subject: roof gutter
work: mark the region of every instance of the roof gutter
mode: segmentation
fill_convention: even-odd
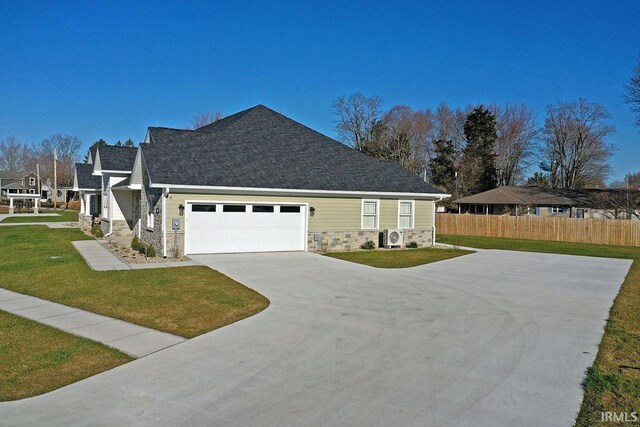
[[[436,193],[421,193],[399,192],[350,191],[336,190],[314,190],[296,189],[274,188],[244,187],[216,186],[184,185],[176,185],[160,183],[151,183],[151,188],[158,188],[178,190],[198,190],[215,191],[233,193],[276,193],[287,194],[310,195],[319,195],[362,196],[414,197],[428,199],[436,199],[438,201],[451,196],[450,194]]]

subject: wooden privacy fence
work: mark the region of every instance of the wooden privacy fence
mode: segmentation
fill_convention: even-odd
[[[436,229],[438,234],[446,234],[509,238],[587,243],[611,245],[640,246],[640,221],[626,220],[582,219],[556,217],[479,215],[469,214],[440,214],[436,215]]]

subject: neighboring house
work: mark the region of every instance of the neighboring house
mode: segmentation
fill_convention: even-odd
[[[403,229],[405,242],[415,241],[422,246],[432,245],[435,234],[435,202],[449,196],[430,186],[398,164],[375,160],[274,111],[260,105],[194,130],[149,127],[144,143],[137,148],[99,146],[93,158],[93,176],[101,176],[102,223],[105,234],[138,235],[143,243],[152,245],[163,255],[208,253],[306,250],[315,251],[356,249],[367,240],[379,241],[380,233],[386,229]],[[83,166],[78,164],[76,189],[84,196],[97,190],[89,181]]]
[[[9,194],[37,194],[39,189],[37,182],[37,175],[35,172],[31,172],[21,177],[16,179],[2,179],[2,187],[0,187],[1,192],[3,197]],[[42,180],[41,181],[41,185],[43,185]],[[5,181],[8,184],[4,184]]]
[[[453,201],[458,207],[458,213],[464,213],[494,215],[526,215],[548,216],[559,217],[607,219],[639,219],[635,216],[627,214],[621,209],[611,208],[609,201],[615,196],[620,195],[623,190],[591,189],[572,190],[568,189],[554,189],[532,186],[504,186]]]
[[[0,171],[0,197],[6,197],[6,193],[7,191],[6,187],[13,183],[21,181],[22,177],[18,174],[14,172],[6,171]]]
[[[80,193],[80,218],[88,223],[82,225],[85,227],[92,225],[93,218],[100,217],[102,210],[101,198],[102,196],[102,182],[101,177],[93,174],[94,166],[92,162],[85,164],[76,164],[76,166],[73,190]]]
[[[90,151],[87,164],[76,164],[76,171],[74,181],[74,190],[80,193],[81,204],[81,221],[85,226],[91,223],[93,217],[99,216],[105,235],[131,235],[139,216],[139,194],[135,198],[133,192],[126,188],[129,182],[137,152],[137,148],[102,145],[104,146],[94,147]],[[82,218],[86,215],[90,218]]]

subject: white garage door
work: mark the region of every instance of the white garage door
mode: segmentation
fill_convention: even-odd
[[[298,251],[305,250],[306,234],[306,204],[279,204],[261,203],[247,204],[241,203],[187,202],[185,219],[185,254],[284,251]]]

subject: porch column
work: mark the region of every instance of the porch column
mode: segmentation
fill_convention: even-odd
[[[10,202],[9,213],[10,214],[14,214],[14,201],[13,197],[9,197]]]
[[[34,214],[38,214],[39,212],[39,198],[41,197],[37,196],[39,197],[34,198]]]
[[[85,194],[80,193],[79,202],[80,200],[80,214],[85,214]]]

